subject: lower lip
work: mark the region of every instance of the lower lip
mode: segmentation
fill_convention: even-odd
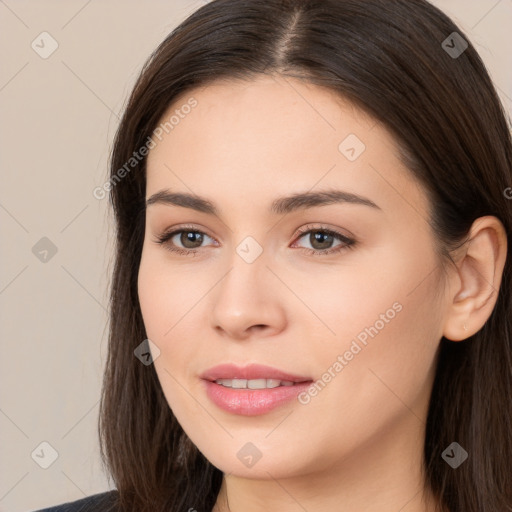
[[[293,386],[279,386],[274,388],[258,389],[254,390],[250,389],[236,389],[230,388],[205,380],[206,390],[206,394],[217,406],[226,411],[236,414],[250,416],[264,414],[296,398],[300,392],[305,390],[311,385],[312,381],[308,382],[294,384]]]

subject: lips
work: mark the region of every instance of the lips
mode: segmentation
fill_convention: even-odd
[[[238,415],[252,416],[265,414],[276,408],[291,402],[313,382],[310,377],[293,374],[273,367],[256,364],[250,364],[246,366],[238,366],[234,364],[222,364],[206,370],[201,376],[206,396],[217,406],[227,412]]]
[[[243,367],[232,364],[223,364],[210,368],[200,375],[202,379],[214,382],[220,379],[231,380],[254,380],[267,379],[278,380],[282,382],[303,383],[312,381],[311,377],[292,374],[276,368],[264,365],[256,364],[251,364]]]

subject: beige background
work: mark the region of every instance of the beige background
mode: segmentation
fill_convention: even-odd
[[[108,155],[119,114],[143,62],[168,32],[205,1],[172,0],[143,2],[114,0],[46,1],[0,0],[1,69],[0,74],[0,162],[3,182],[0,191],[1,258],[0,291],[2,357],[1,361],[0,426],[2,453],[0,459],[0,511],[23,512],[75,499],[111,488],[99,464],[97,433],[98,404],[105,356],[110,255],[108,201],[95,199],[91,191],[106,181]],[[512,68],[509,51],[512,46],[512,0],[436,0],[437,4],[465,30],[486,62],[507,111],[512,112]],[[38,36],[46,30],[56,42],[58,49],[45,60],[31,47],[32,41],[40,53],[52,49],[50,36]],[[38,465],[51,462],[51,448],[39,445],[46,440],[59,455],[46,470]],[[46,236],[58,251],[44,254]]]

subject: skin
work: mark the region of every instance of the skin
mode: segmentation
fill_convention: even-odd
[[[174,205],[154,204],[147,207],[145,237],[138,279],[139,298],[147,334],[160,351],[154,365],[166,399],[186,433],[208,460],[225,473],[215,510],[237,512],[319,510],[433,512],[434,500],[423,491],[422,454],[428,404],[435,371],[435,359],[441,336],[459,342],[480,330],[494,308],[506,256],[506,236],[502,225],[494,216],[477,219],[471,231],[472,242],[455,255],[457,265],[443,273],[428,220],[428,204],[425,192],[399,160],[395,142],[385,127],[330,91],[294,79],[268,76],[245,82],[223,81],[190,92],[173,102],[163,120],[193,96],[199,103],[148,154],[146,198],[163,189],[205,196],[220,209],[217,216]],[[397,302],[402,307],[362,348],[307,405],[295,400],[266,414],[249,417],[222,411],[206,397],[199,375],[210,367],[224,362],[265,364],[317,380],[346,352],[358,334],[372,326]],[[318,191],[327,189],[344,189],[373,200],[380,209],[357,204],[330,204],[278,215],[268,212],[273,199],[297,192]],[[297,235],[298,228],[311,225],[313,229],[330,228],[357,241],[356,245],[328,255],[308,255],[308,249],[327,250],[343,244],[337,237],[322,245],[309,234]],[[175,235],[166,247],[199,248],[195,255],[176,254],[154,241],[163,231],[186,224],[205,234],[202,245]],[[337,147],[350,134],[355,134],[367,147],[355,161],[349,161]],[[237,254],[236,247],[250,235],[264,251],[250,264]],[[262,453],[258,463],[246,468],[236,454],[249,441]]]

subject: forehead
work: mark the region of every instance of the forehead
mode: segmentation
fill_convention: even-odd
[[[249,81],[223,79],[181,94],[172,103],[162,118],[163,123],[181,110],[188,111],[171,130],[176,135],[184,131],[183,126],[193,123],[195,131],[201,131],[203,136],[208,135],[207,142],[216,136],[219,138],[242,139],[246,142],[275,138],[277,142],[287,139],[315,139],[324,138],[328,134],[327,144],[335,141],[344,131],[351,130],[362,134],[376,125],[376,120],[334,91],[289,77],[264,75]],[[187,108],[187,103],[193,98],[198,104],[192,109]],[[392,138],[386,133],[382,133],[388,143],[393,144]]]
[[[397,195],[408,196],[419,205],[424,201],[422,191],[399,159],[396,143],[385,127],[346,99],[327,89],[291,78],[265,76],[251,81],[220,81],[185,92],[175,99],[161,119],[161,126],[172,117],[174,122],[169,124],[148,156],[147,196],[162,187],[209,196],[228,188],[247,199],[256,195],[261,199],[289,193],[291,187],[298,190],[310,190],[316,185],[321,188],[341,187],[354,192],[365,192],[386,201],[396,201]]]

